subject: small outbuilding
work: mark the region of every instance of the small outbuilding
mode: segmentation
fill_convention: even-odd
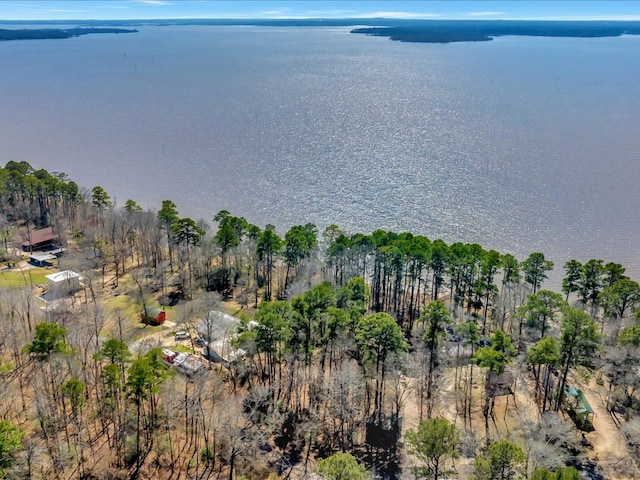
[[[59,298],[68,295],[81,289],[80,283],[81,277],[79,274],[70,270],[66,270],[57,273],[46,275],[48,287],[48,292],[47,296],[52,299]]]
[[[159,325],[165,322],[166,318],[166,312],[160,309],[148,306],[145,306],[141,312],[141,321],[148,324],[155,325]]]
[[[593,420],[594,412],[583,392],[583,391],[572,386],[565,389],[565,402],[568,413],[576,425],[577,428],[582,431],[594,431]]]
[[[57,259],[56,255],[48,254],[33,254],[29,256],[29,263],[36,267],[45,267],[52,266],[52,261]]]

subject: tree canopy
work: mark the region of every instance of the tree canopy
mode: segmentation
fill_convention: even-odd
[[[521,267],[524,274],[525,281],[530,284],[534,294],[539,289],[543,281],[548,278],[547,273],[548,271],[552,270],[554,265],[552,261],[546,259],[543,253],[539,252],[534,252],[529,255],[529,257],[522,262]]]
[[[458,456],[458,446],[460,439],[460,433],[456,428],[454,424],[445,419],[434,417],[421,421],[417,430],[407,430],[406,437],[409,453],[419,459],[424,465],[413,467],[414,475],[418,478],[437,480],[445,473],[442,463],[448,459],[452,459]]]
[[[66,352],[67,348],[64,339],[66,333],[66,329],[54,323],[48,322],[43,322],[35,326],[35,333],[33,341],[25,347],[25,351],[30,354],[41,360],[46,360],[54,353]]]
[[[364,466],[359,463],[350,453],[339,452],[318,461],[316,472],[326,480],[369,480],[371,476]]]
[[[11,457],[13,453],[21,448],[24,432],[7,420],[0,420],[0,479],[3,475],[3,470],[9,466],[11,462]]]
[[[526,457],[524,451],[517,445],[507,440],[502,440],[491,443],[488,450],[488,454],[486,458],[480,457],[475,458],[475,473],[473,478],[476,480],[514,480],[526,478]]]

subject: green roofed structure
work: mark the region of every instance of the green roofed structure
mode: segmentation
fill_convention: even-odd
[[[572,386],[565,389],[567,409],[569,414],[580,431],[593,431],[593,418],[594,412],[586,398],[583,391]]]

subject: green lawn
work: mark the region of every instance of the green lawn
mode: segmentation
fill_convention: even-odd
[[[182,352],[187,353],[194,354],[194,350],[190,347],[180,344],[169,347],[172,350],[176,352]]]
[[[44,276],[55,272],[42,268],[31,268],[23,271],[17,270],[6,270],[0,271],[0,288],[16,288],[29,287],[38,284],[46,284],[47,280]]]

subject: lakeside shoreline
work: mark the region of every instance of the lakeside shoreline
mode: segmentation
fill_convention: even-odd
[[[6,41],[29,40],[41,40],[64,39],[79,37],[83,35],[98,34],[112,34],[137,33],[139,30],[131,29],[109,28],[81,28],[62,29],[22,29],[16,30],[0,29],[0,42]]]
[[[380,18],[329,19],[325,18],[308,18],[306,19],[164,19],[132,20],[16,21],[0,20],[0,24],[9,25],[48,25],[77,24],[77,28],[65,29],[26,29],[14,30],[0,29],[0,40],[52,39],[67,38],[96,33],[134,33],[138,30],[124,30],[113,26],[228,26],[297,27],[355,27],[349,33],[386,37],[395,41],[417,43],[485,42],[500,36],[524,36],[566,38],[593,38],[616,37],[623,35],[640,35],[640,21],[565,21],[555,20],[547,21],[535,20],[427,20]]]

